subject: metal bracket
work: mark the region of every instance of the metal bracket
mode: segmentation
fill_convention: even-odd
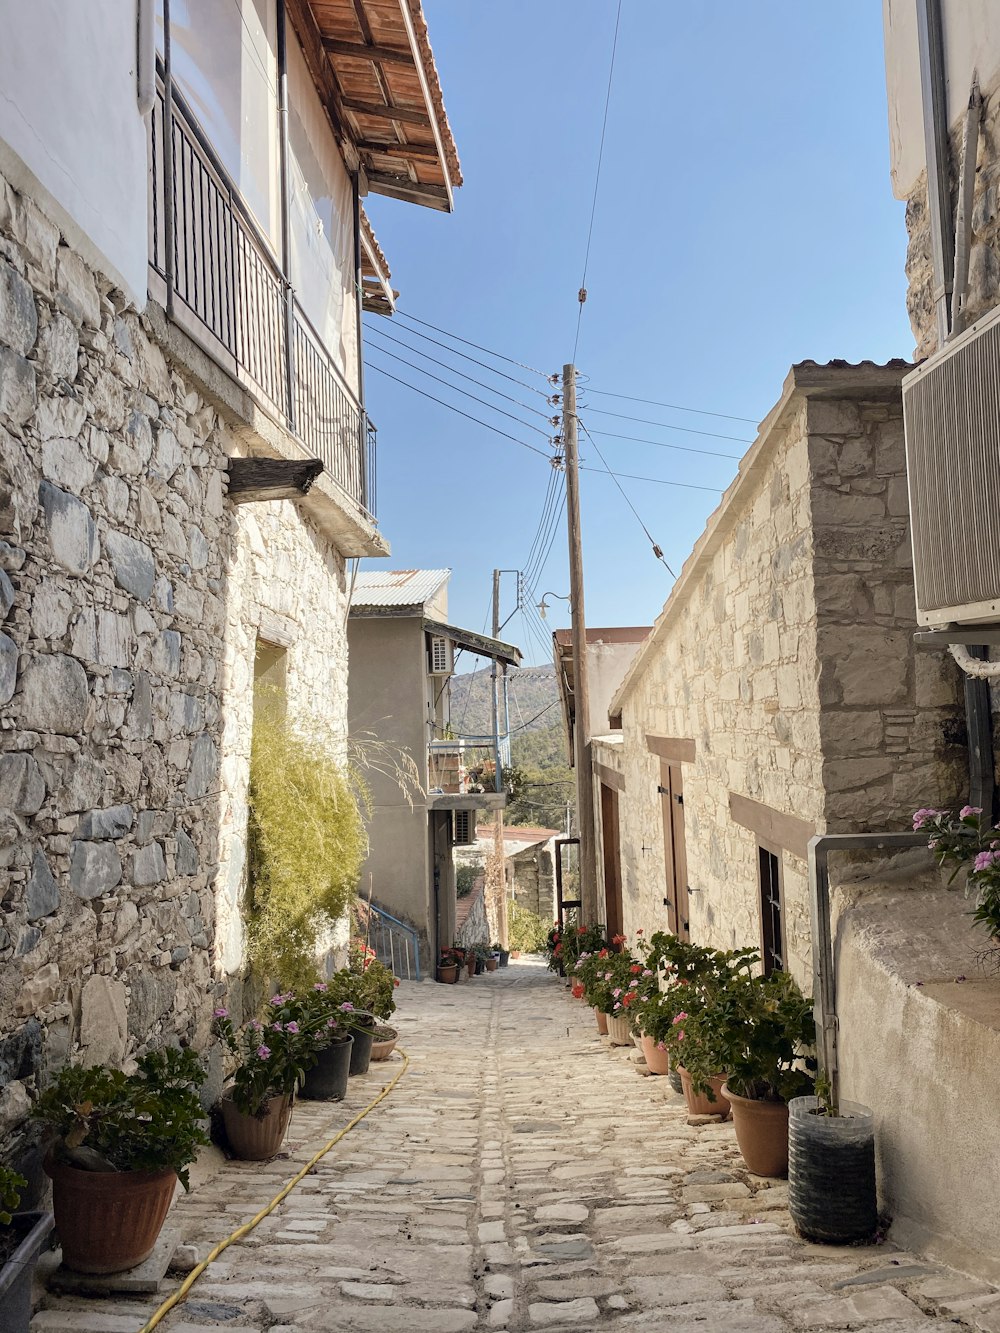
[[[1000,625],[959,626],[943,629],[927,629],[915,631],[913,638],[915,647],[919,649],[944,651],[951,645],[971,646],[982,645],[993,646],[1000,645]]]

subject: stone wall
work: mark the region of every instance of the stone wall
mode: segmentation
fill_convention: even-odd
[[[975,186],[965,327],[995,308],[1000,300],[1000,92],[994,91],[985,102]],[[906,224],[909,241],[906,260],[907,306],[916,345],[913,359],[922,361],[937,349],[936,317],[933,296],[933,274],[925,171],[907,197]],[[960,162],[961,131],[952,135],[952,161]],[[953,217],[956,204],[957,178],[953,183]]]
[[[621,829],[625,933],[666,928],[664,855],[660,794],[660,758],[647,747],[647,735],[694,741],[695,758],[682,766],[691,938],[725,948],[761,945],[757,834],[731,817],[731,793],[797,822],[798,837],[770,849],[781,852],[786,964],[803,983],[812,976],[805,833],[906,825],[914,805],[951,799],[961,792],[959,681],[936,661],[917,659],[912,647],[913,617],[898,390],[901,366],[876,374],[863,368],[820,368],[805,365],[790,375],[786,391],[682,572],[681,579],[618,698],[623,710]]]
[[[507,857],[507,877],[510,888],[509,894],[519,905],[547,920],[555,915],[555,881],[554,858],[552,844],[542,844]]]
[[[33,204],[0,180],[0,1085],[0,1134],[22,1119],[33,1079],[70,1057],[91,1061],[128,1059],[147,1045],[177,1039],[204,1047],[214,1001],[244,965],[238,909],[243,875],[254,652],[257,635],[287,644],[289,712],[318,710],[334,733],[346,732],[346,603],[343,559],[315,524],[286,502],[235,509],[224,501],[226,457],[245,452],[255,441],[175,355],[168,358],[154,332],[155,308],[141,318],[82,262]]]

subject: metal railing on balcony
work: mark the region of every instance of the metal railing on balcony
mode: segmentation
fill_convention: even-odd
[[[372,518],[375,512],[376,430],[322,340],[306,316],[269,245],[177,89],[167,84],[161,63],[156,102],[150,117],[150,267],[165,284],[167,311],[323,463],[330,478]]]
[[[464,795],[503,791],[503,757],[493,736],[473,736],[442,739],[431,739],[428,748],[428,780],[431,793]]]

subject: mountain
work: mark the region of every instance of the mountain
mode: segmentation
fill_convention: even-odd
[[[549,728],[561,723],[557,683],[553,664],[511,670],[508,674],[508,692],[511,728],[515,736]],[[452,677],[451,685],[451,725],[457,734],[488,734],[491,730],[491,669],[485,669]]]

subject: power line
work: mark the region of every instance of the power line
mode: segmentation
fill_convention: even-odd
[[[609,475],[614,479],[616,485],[649,541],[655,555],[664,565],[672,576],[676,579],[676,575],[665,558],[661,549],[654,539],[632,503],[626,492],[621,486],[617,476],[612,472],[602,454],[599,447],[582,420],[577,416],[577,421],[589,438]]]
[[[602,437],[641,443],[677,451],[682,451],[696,454],[700,456],[722,458],[740,462],[742,456],[720,451],[709,450],[691,446],[682,446],[666,442],[658,441],[643,437],[635,437],[614,432],[596,430],[591,433]]]
[[[542,511],[525,563],[525,567],[530,567],[539,547],[543,532],[547,529],[556,486],[556,471],[554,467],[551,472],[543,503]]]
[[[500,408],[441,377],[384,348],[377,348],[381,353],[454,391],[523,426],[541,435],[548,440],[551,438],[549,433],[513,414]]]
[[[365,362],[367,368],[377,372],[399,384],[485,428],[502,437],[512,441],[533,452],[549,460],[551,456],[535,446],[517,438],[494,426],[417,387],[412,385],[373,363]]]
[[[566,490],[564,486],[563,491],[551,530],[547,540],[547,545],[532,572],[531,579],[534,591],[546,567],[557,536],[560,530],[561,521],[567,502]]]
[[[411,315],[397,305],[396,313],[404,319],[432,329],[446,337],[474,348],[507,363],[528,371],[547,381],[553,380],[550,375],[529,365],[471,341],[440,327]],[[547,395],[546,391],[538,389],[536,386],[524,384],[533,391]],[[505,373],[488,366],[484,366],[500,376]],[[454,349],[450,349],[457,355],[465,355]],[[427,337],[427,335],[418,334],[417,336]],[[427,340],[433,342],[436,340],[428,338]],[[471,360],[475,358],[465,358]]]
[[[587,410],[592,413],[596,413],[642,424],[649,424],[666,429],[709,438],[727,440],[751,445],[754,441],[741,437],[737,437],[685,427],[608,411],[588,405]]]
[[[657,406],[673,410],[749,423],[756,426],[760,423],[754,418],[749,418],[690,407],[613,392],[596,389],[588,385],[586,392],[640,403]]]
[[[563,510],[566,502],[565,482],[564,479],[561,493],[555,492],[553,498],[553,506],[539,545],[534,557],[527,562],[524,570],[526,582],[533,585],[539,579],[547,561],[558,530]]]
[[[526,722],[522,722],[522,724],[516,728],[512,729],[510,734],[512,735],[529,727],[537,720],[554,707],[561,702],[559,699],[553,700]],[[531,785],[543,785],[541,784],[528,784]]]
[[[581,470],[609,476],[613,479],[629,479],[687,489],[691,489],[720,495],[723,491],[718,487],[711,487],[688,483],[684,483],[662,478],[656,478],[623,473],[613,471],[606,466],[602,468],[596,468],[582,465]]]
[[[449,370],[451,374],[456,375],[538,416],[553,425],[552,419],[545,413],[520,399],[496,389],[487,383],[461,371],[442,360],[424,352],[419,348],[379,329],[367,326],[370,333],[386,339],[441,367]],[[378,348],[388,355],[394,355],[388,349]]]
[[[572,361],[576,361],[580,335],[584,302],[586,298],[586,282],[599,189],[611,95],[622,8],[622,0],[618,0],[616,17],[599,148],[597,167],[587,239],[583,272],[579,296],[578,315]]]

